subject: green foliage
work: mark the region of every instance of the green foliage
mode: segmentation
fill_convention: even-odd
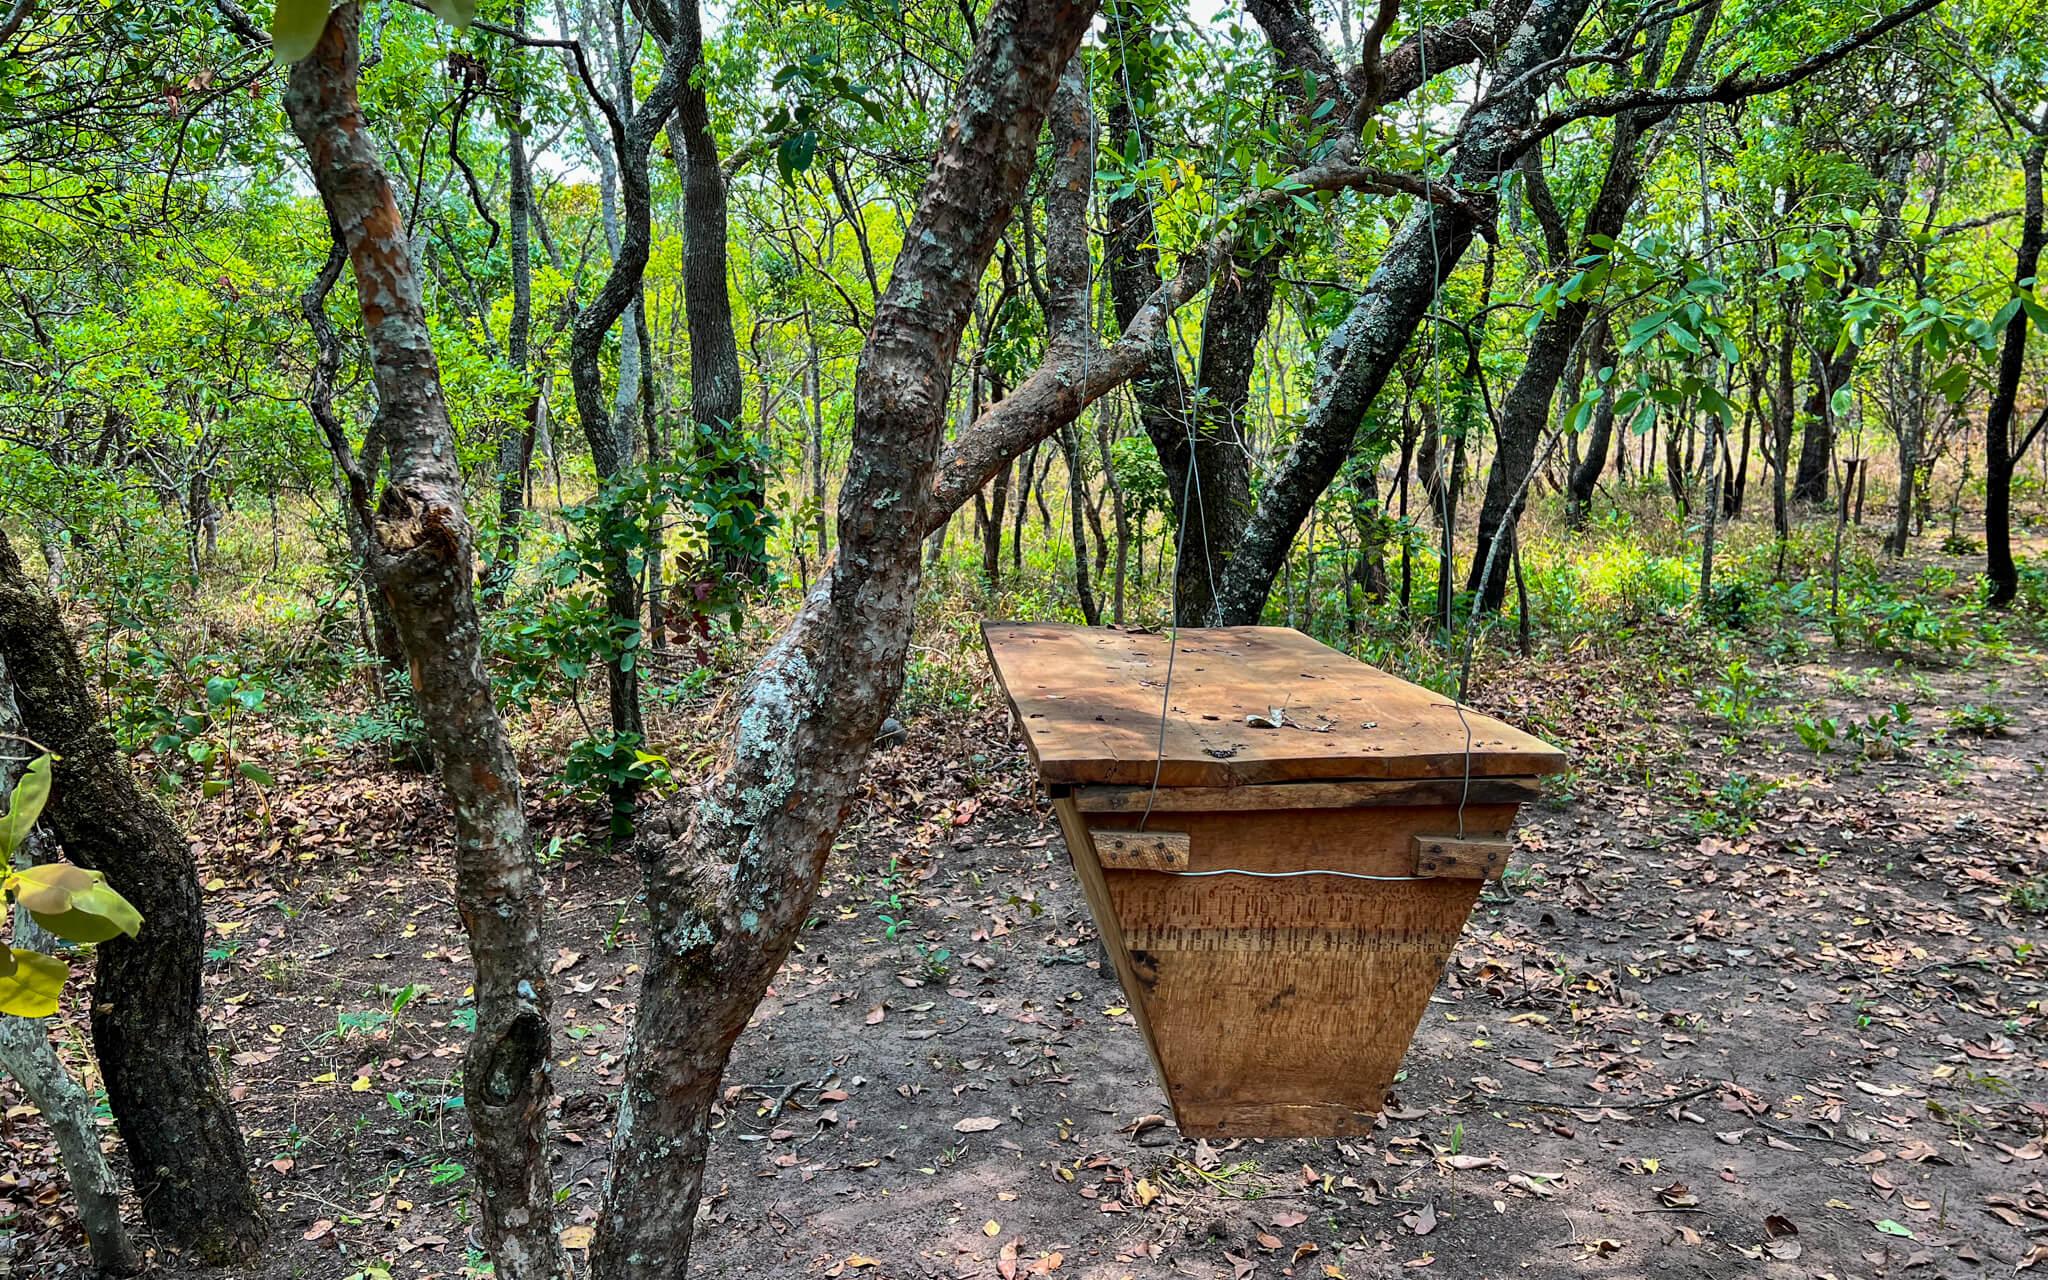
[[[32,759],[13,788],[5,814],[0,816],[0,866],[6,867],[0,890],[6,904],[19,907],[48,932],[71,943],[96,944],[122,935],[137,937],[144,922],[132,905],[106,882],[104,874],[59,861],[28,863],[21,859],[28,839],[51,795],[53,755],[44,752]],[[11,947],[0,949],[0,1014],[30,1018],[48,1017],[57,1011],[70,970],[64,961],[32,950]]]
[[[1951,731],[1960,734],[1983,737],[1999,736],[2013,724],[2013,714],[2006,707],[1993,703],[1966,703],[1951,710],[1948,719]]]
[[[2008,893],[2008,900],[2015,910],[2030,915],[2048,915],[2048,873],[2031,877],[2014,886]]]
[[[1863,758],[1869,760],[1890,760],[1905,755],[1917,739],[1911,708],[1900,702],[1860,720],[1851,719],[1843,724],[1844,740],[1859,747]]]
[[[1794,722],[1794,728],[1802,744],[1817,757],[1831,752],[1842,735],[1842,724],[1837,717],[1816,715],[1802,717]]]
[[[1687,817],[1695,830],[1731,837],[1745,836],[1754,830],[1765,801],[1781,786],[1778,782],[1742,772],[1732,773],[1719,785],[1710,785],[1695,773],[1687,772],[1679,778],[1681,790],[1693,806]]]
[[[1746,730],[1767,719],[1767,711],[1760,705],[1770,691],[1768,685],[1752,671],[1745,659],[1736,657],[1729,660],[1723,669],[1723,679],[1700,693],[1700,707],[1739,730]]]

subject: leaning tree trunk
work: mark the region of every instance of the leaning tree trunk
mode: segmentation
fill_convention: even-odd
[[[1296,441],[1262,491],[1219,592],[1215,620],[1224,625],[1256,623],[1295,536],[1349,454],[1358,427],[1440,289],[1492,211],[1481,199],[1428,204],[1414,212],[1395,236],[1356,303],[1319,352],[1314,400]],[[1503,86],[1473,108],[1463,123],[1449,185],[1476,192],[1494,182],[1525,148],[1521,133],[1533,118],[1539,69],[1561,55],[1586,8],[1587,0],[1535,0],[1502,50],[1493,83]]]
[[[1032,172],[1045,105],[1092,17],[1093,5],[1062,0],[996,0],[872,328],[856,374],[852,453],[839,504],[839,551],[834,565],[756,668],[739,700],[725,763],[689,816],[665,815],[671,839],[650,852],[646,882],[650,936],[614,1150],[591,1263],[606,1280],[670,1280],[685,1273],[719,1082],[730,1049],[810,909],[832,842],[853,801],[870,742],[901,685],[921,571],[923,538],[936,523],[928,501],[944,427],[950,371],[978,286],[1002,229]],[[1065,155],[1086,165],[1089,148],[1073,144]],[[1078,74],[1069,100],[1082,102]]]
[[[475,960],[476,1025],[464,1058],[465,1112],[471,1127],[482,1207],[482,1237],[503,1280],[553,1280],[562,1270],[546,1153],[549,985],[540,943],[542,897],[524,817],[518,770],[483,667],[474,575],[474,535],[465,511],[454,440],[421,294],[421,283],[393,190],[358,102],[360,8],[348,2],[335,9],[316,48],[292,68],[284,102],[325,208],[346,247],[362,303],[371,370],[390,460],[388,485],[371,513],[368,480],[344,436],[328,431],[329,448],[349,478],[352,501],[372,533],[369,564],[388,600],[413,672],[418,709],[456,825],[456,900]]]
[[[0,533],[0,654],[12,683],[25,732],[56,755],[46,823],[68,860],[102,873],[143,915],[140,935],[99,944],[91,1016],[96,1055],[147,1222],[182,1248],[216,1264],[255,1259],[267,1235],[262,1208],[249,1178],[243,1142],[210,1055],[200,1010],[204,920],[195,864],[187,841],[158,803],[139,788],[124,754],[100,719],[92,685],[53,600],[30,582],[4,533]]]

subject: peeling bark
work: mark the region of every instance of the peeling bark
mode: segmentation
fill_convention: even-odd
[[[473,568],[474,538],[464,507],[454,440],[405,227],[357,98],[360,8],[347,2],[335,10],[316,49],[292,68],[284,102],[321,198],[347,249],[361,303],[382,432],[390,451],[390,479],[374,512],[369,511],[369,484],[346,439],[329,434],[330,448],[350,481],[351,497],[373,532],[370,561],[409,657],[418,707],[456,826],[456,899],[475,961],[476,1028],[464,1058],[465,1098],[481,1192],[483,1237],[504,1280],[550,1280],[562,1271],[546,1157],[549,976],[540,947],[541,883],[532,862],[517,767],[483,667]]]

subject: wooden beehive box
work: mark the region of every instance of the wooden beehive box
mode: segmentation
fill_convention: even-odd
[[[1563,768],[1562,753],[1536,738],[1350,658],[1287,628],[1180,629],[1167,700],[1168,636],[1071,625],[986,624],[983,630],[995,669],[1056,808],[1079,879],[1184,1134],[1211,1136],[1334,1136],[1369,1132],[1482,883],[1506,867],[1509,830],[1521,803],[1538,795],[1538,777]]]

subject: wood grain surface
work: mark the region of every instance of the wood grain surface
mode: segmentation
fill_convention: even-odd
[[[1167,697],[1168,636],[1156,633],[1054,624],[986,623],[982,629],[998,678],[1015,709],[1025,742],[1046,783],[1183,788],[1316,780],[1534,776],[1562,770],[1563,753],[1527,733],[1378,670],[1287,628],[1180,629],[1174,653],[1171,691]]]

